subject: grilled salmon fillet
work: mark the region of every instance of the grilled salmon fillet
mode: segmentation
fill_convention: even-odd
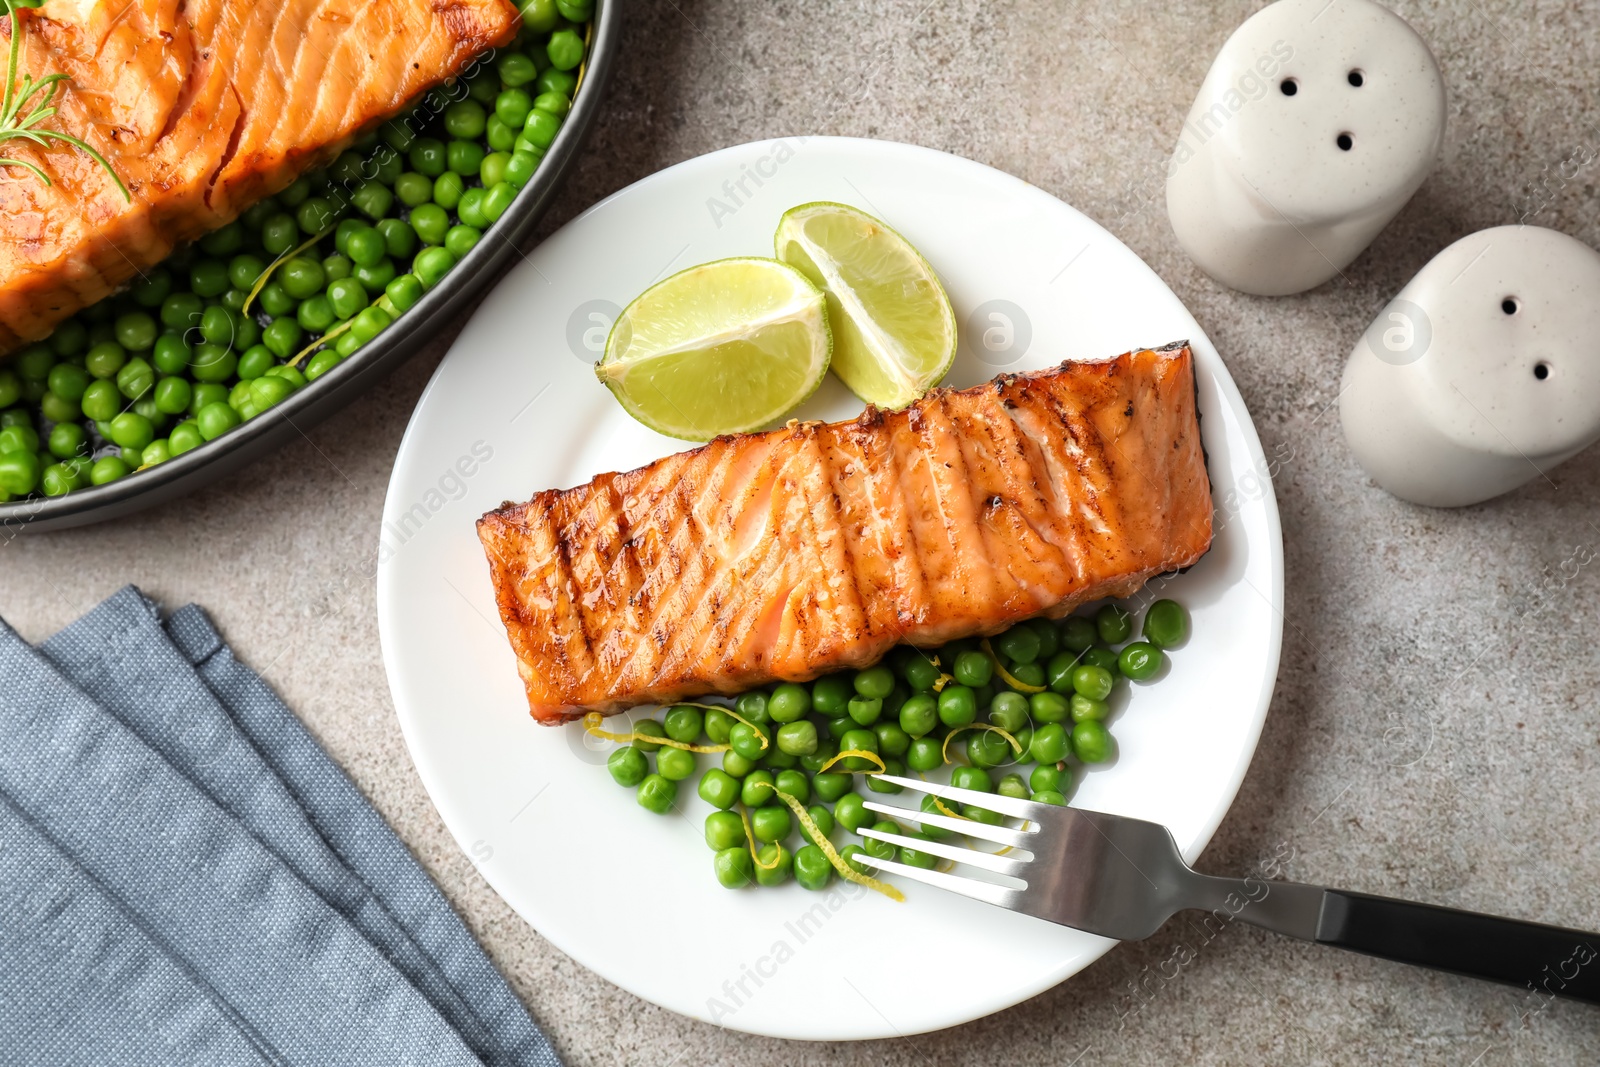
[[[288,185],[301,171],[330,160],[357,131],[395,113],[413,97],[463,70],[477,54],[514,36],[519,15],[509,0],[50,0],[43,8],[22,10],[20,75],[70,74],[56,98],[60,111],[43,126],[80,136],[104,155],[132,193],[129,203],[104,171],[83,152],[58,143],[44,149],[12,139],[3,154],[38,164],[54,181],[48,187],[18,167],[0,167],[0,353],[47,335],[56,323],[160,262],[177,245],[226,223],[255,201]],[[6,49],[18,27],[0,18]]]
[[[534,718],[547,723],[713,693],[734,694],[778,680],[803,681],[837,669],[870,665],[898,643],[932,647],[960,637],[993,634],[1028,616],[1063,617],[1084,601],[1131,594],[1153,576],[1194,564],[1212,544],[1212,503],[1197,419],[1191,351],[1182,344],[1028,374],[1011,374],[967,390],[937,389],[901,412],[868,409],[856,420],[834,424],[798,423],[767,433],[727,436],[630,472],[604,474],[576,489],[548,491],[484,515],[476,525]]]

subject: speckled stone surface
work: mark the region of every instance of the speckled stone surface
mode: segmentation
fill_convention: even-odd
[[[1229,31],[1260,5],[1246,0],[985,3],[981,0],[634,0],[607,110],[543,232],[610,192],[672,163],[734,143],[781,134],[830,133],[904,140],[964,155],[1021,176],[1097,219],[1148,261],[1191,308],[1231,367],[1277,468],[1287,562],[1284,663],[1261,745],[1237,802],[1200,864],[1209,871],[1242,869],[1283,848],[1293,877],[1600,930],[1600,453],[1593,450],[1505,498],[1456,512],[1422,510],[1389,497],[1365,480],[1338,431],[1336,399],[1344,357],[1384,301],[1444,245],[1481,227],[1526,220],[1600,244],[1600,10],[1592,0],[1407,0],[1394,6],[1433,44],[1450,86],[1450,123],[1441,166],[1371,249],[1333,282],[1299,298],[1253,299],[1220,289],[1183,258],[1164,217],[1163,168],[1195,89]],[[265,673],[417,851],[572,1064],[1417,1063],[1501,1065],[1600,1063],[1600,1010],[1285,941],[1236,925],[1209,940],[1177,921],[1146,943],[1123,945],[1073,980],[1009,1011],[948,1032],[864,1045],[803,1045],[756,1039],[674,1016],[619,991],[550,947],[495,896],[447,834],[418,781],[394,718],[380,661],[371,587],[347,579],[343,561],[371,553],[391,461],[412,407],[448,342],[444,337],[392,379],[270,460],[155,514],[0,545],[0,612],[30,638],[41,639],[129,580],[168,604],[204,603],[241,656]],[[959,930],[908,972],[908,981],[982,982],[959,971]]]

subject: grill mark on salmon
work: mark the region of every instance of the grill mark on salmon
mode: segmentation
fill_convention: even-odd
[[[486,514],[477,524],[500,609],[535,718],[548,723],[707,694],[731,694],[778,680],[800,681],[873,662],[899,642],[930,648],[959,637],[991,634],[1034,614],[1062,617],[1083,602],[1130,594],[1153,576],[1192,565],[1212,544],[1212,507],[1195,406],[1192,355],[1184,344],[1024,375],[1005,375],[972,390],[936,390],[901,413],[868,409],[856,420],[838,424],[798,423],[767,433],[724,437],[625,474],[605,474],[575,489],[546,491]]]
[[[48,335],[57,323],[157,265],[174,247],[229,222],[250,204],[285,187],[301,172],[330,160],[361,130],[387,118],[428,89],[462,72],[476,56],[514,36],[518,13],[507,0],[83,0],[55,0],[0,22],[0,48],[8,48],[12,32],[23,32],[19,75],[69,74],[47,128],[80,136],[104,155],[129,188],[131,203],[88,155],[60,144],[44,148],[13,140],[5,153],[38,165],[54,182],[47,187],[18,168],[0,168],[0,353]]]

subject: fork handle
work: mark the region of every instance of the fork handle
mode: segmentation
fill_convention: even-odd
[[[1327,890],[1324,895],[1316,941],[1390,960],[1523,987],[1538,993],[1600,1004],[1600,935],[1465,911],[1345,891]]]

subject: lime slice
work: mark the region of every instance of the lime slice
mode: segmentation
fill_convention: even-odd
[[[932,268],[913,246],[881,221],[848,205],[822,202],[797,206],[783,215],[775,236],[776,255],[801,271],[825,292],[834,342],[832,369],[858,397],[881,408],[900,409],[922,396],[948,372],[957,351],[957,327],[950,301]]]
[[[647,289],[622,312],[612,329],[595,374],[633,417],[662,434],[701,442],[721,434],[751,431],[772,422],[813,394],[829,367],[831,339],[823,294],[798,271],[773,259],[736,257],[689,268]]]

